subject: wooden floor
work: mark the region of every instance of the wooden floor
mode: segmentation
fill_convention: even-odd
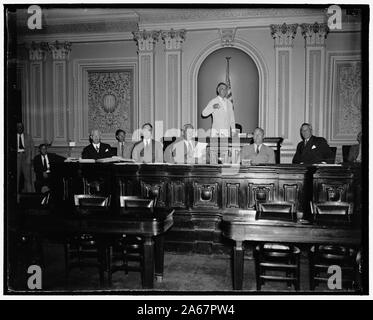
[[[165,252],[164,278],[162,282],[155,282],[154,291],[142,290],[140,274],[136,272],[131,272],[127,275],[122,272],[114,273],[112,286],[100,287],[97,269],[87,268],[82,270],[76,269],[71,271],[69,279],[69,286],[66,286],[64,279],[64,257],[62,245],[47,243],[44,247],[45,261],[46,267],[43,271],[42,292],[75,293],[98,293],[104,291],[104,293],[125,294],[137,291],[141,293],[160,293],[164,292],[192,294],[196,293],[233,294],[238,292],[232,290],[231,260],[229,255],[223,254],[214,254],[208,255],[200,254]],[[245,265],[243,291],[249,294],[256,294],[254,261],[249,254],[245,259]],[[18,265],[15,278],[11,285],[13,292],[27,291],[27,264]],[[292,288],[288,288],[286,283],[269,282],[262,287],[262,291],[272,293],[283,293],[292,294],[297,292]],[[301,293],[309,293],[308,272],[308,263],[306,255],[301,257]],[[341,290],[331,292],[324,285],[320,285],[315,292],[341,293]],[[354,292],[342,291],[348,294]]]

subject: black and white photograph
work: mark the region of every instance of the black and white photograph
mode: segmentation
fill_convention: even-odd
[[[369,90],[368,41],[370,5],[357,5],[347,4],[288,4],[212,3],[104,4],[94,3],[4,4],[4,87],[4,158],[4,204],[3,267],[4,295],[158,295],[270,296],[367,296],[369,292],[368,124]],[[216,305],[205,311],[212,315],[232,312],[229,306]]]

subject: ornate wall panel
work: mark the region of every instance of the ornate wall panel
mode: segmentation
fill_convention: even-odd
[[[86,145],[88,142],[88,137],[89,133],[92,128],[99,128],[102,132],[102,140],[109,143],[114,143],[115,139],[115,132],[119,127],[130,133],[138,126],[137,91],[137,59],[99,59],[97,60],[76,60],[74,66],[75,79],[74,84],[75,140],[78,146]]]
[[[356,54],[336,53],[329,53],[329,72],[328,76],[329,88],[329,104],[330,108],[327,115],[328,141],[332,143],[345,144],[351,144],[351,142],[356,141],[356,135],[361,129],[361,110],[362,106],[361,83],[361,56]]]
[[[88,71],[88,125],[89,129],[98,128],[104,134],[112,134],[119,128],[123,129],[127,132],[132,132],[131,116],[133,108],[134,99],[133,92],[133,79],[134,77],[132,68],[127,70],[107,72],[103,71]]]

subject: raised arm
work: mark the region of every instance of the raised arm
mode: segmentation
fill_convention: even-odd
[[[217,109],[219,108],[219,105],[215,99],[210,100],[210,101],[202,112],[202,116],[205,117],[209,116],[211,114]]]

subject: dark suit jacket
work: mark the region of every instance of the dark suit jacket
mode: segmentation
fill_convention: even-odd
[[[91,144],[85,147],[82,152],[82,158],[85,159],[93,159],[97,160],[98,159],[107,158],[112,156],[112,151],[110,145],[101,142],[99,151],[98,153],[92,144]]]
[[[150,146],[144,149],[144,145],[143,141],[140,141],[135,144],[133,149],[132,152],[132,159],[133,159],[137,162],[153,163],[154,162],[163,162],[163,147],[161,143],[152,139],[152,145],[150,149]]]
[[[322,137],[311,136],[305,147],[304,145],[304,141],[301,141],[297,146],[296,152],[293,158],[293,163],[296,164],[302,163],[307,164],[312,164],[324,162],[329,163],[333,163],[333,155],[326,140]]]
[[[34,169],[36,177],[36,180],[42,180],[43,178],[43,174],[44,170],[43,165],[41,154],[38,154],[38,155],[34,157],[33,164]],[[53,169],[54,164],[59,162],[63,162],[65,158],[54,153],[47,153],[48,158],[50,167],[50,171],[54,170]]]
[[[352,162],[356,161],[357,158],[359,154],[359,149],[360,145],[358,144],[354,145],[351,145],[348,156],[348,162]]]

